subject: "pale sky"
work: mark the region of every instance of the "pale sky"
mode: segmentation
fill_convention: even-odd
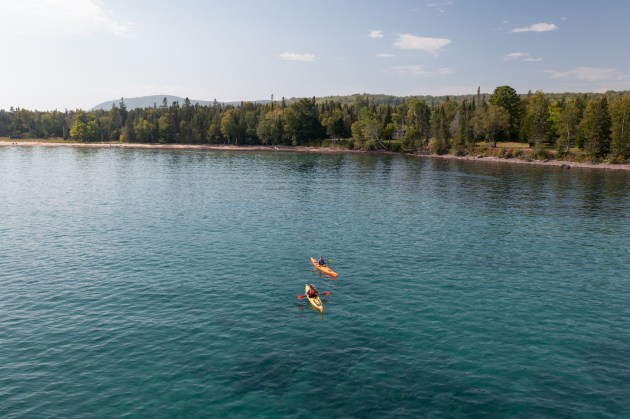
[[[88,109],[103,101],[128,97],[170,94],[200,100],[234,101],[289,98],[367,93],[403,96],[420,95],[472,94],[480,85],[482,92],[491,93],[497,85],[510,85],[520,93],[539,90],[546,92],[587,92],[630,89],[630,1],[530,0],[222,0],[218,1],[100,0],[0,0],[0,32],[2,59],[0,63],[0,109],[8,110],[11,106],[35,110]]]

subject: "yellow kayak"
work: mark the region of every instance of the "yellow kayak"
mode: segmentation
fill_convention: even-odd
[[[321,272],[330,276],[334,278],[336,278],[338,274],[332,270],[332,269],[325,265],[319,265],[317,261],[313,257],[309,257],[313,265]]]
[[[323,313],[323,305],[319,296],[317,296],[314,298],[309,297],[308,295],[309,287],[310,289],[309,284],[305,284],[305,296],[306,294],[308,300],[312,307],[313,307],[321,313]]]

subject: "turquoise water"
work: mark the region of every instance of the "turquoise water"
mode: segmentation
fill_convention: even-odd
[[[625,172],[452,161],[378,155],[15,147],[1,147],[0,160],[0,417],[416,417],[421,416],[622,417],[630,414],[630,174]],[[322,317],[297,298],[307,281],[330,293]],[[337,282],[314,272],[307,258],[322,255],[333,260],[332,266],[339,274]]]

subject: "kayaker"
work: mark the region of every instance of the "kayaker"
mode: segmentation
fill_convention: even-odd
[[[309,289],[307,292],[307,296],[311,298],[314,298],[318,296],[318,292],[315,288],[313,284],[311,284],[309,285]]]
[[[320,260],[319,258],[318,263],[321,266],[326,266],[326,263],[324,259],[323,260],[323,256],[320,256]]]

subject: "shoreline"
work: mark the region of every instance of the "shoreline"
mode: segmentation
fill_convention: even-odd
[[[125,143],[92,143],[70,142],[22,141],[0,140],[0,147],[16,146],[31,147],[63,147],[98,148],[155,149],[202,150],[256,151],[279,152],[340,153],[362,153],[366,154],[373,153],[433,158],[437,159],[475,161],[495,163],[518,164],[545,166],[557,166],[565,169],[580,168],[630,171],[630,164],[614,164],[579,162],[555,160],[525,160],[517,158],[482,157],[466,156],[422,154],[408,154],[383,151],[375,151],[353,150],[325,147],[285,146],[265,146],[261,145],[255,146],[215,145],[171,144]]]

